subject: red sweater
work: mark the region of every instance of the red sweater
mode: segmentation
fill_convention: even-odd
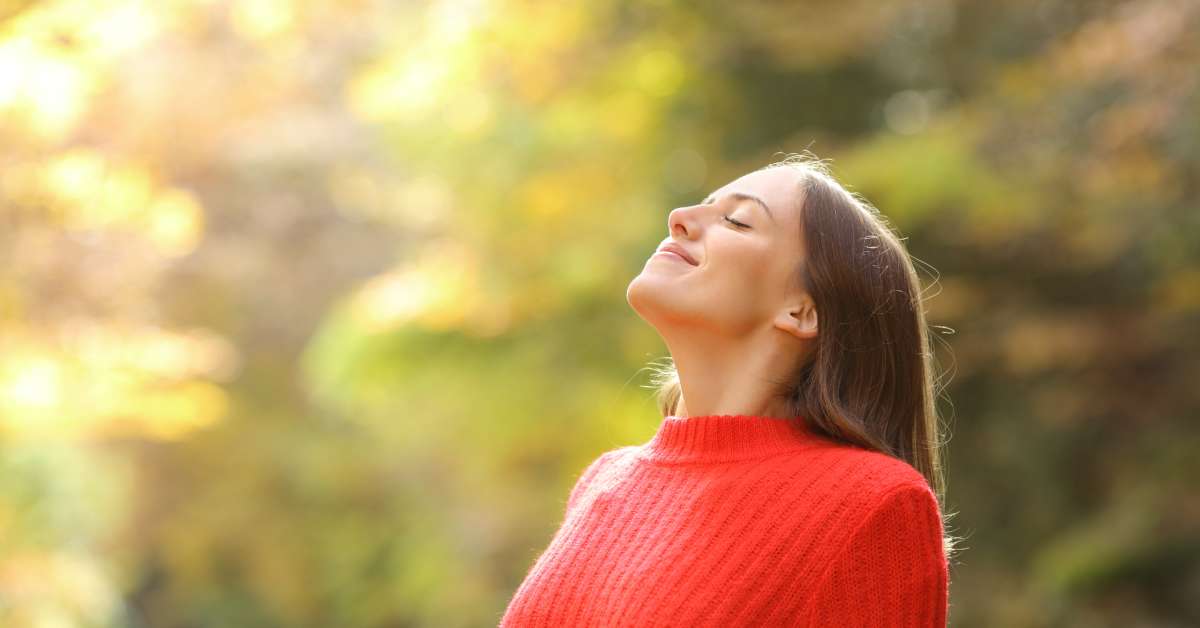
[[[667,416],[649,443],[606,451],[584,470],[568,497],[564,520],[511,599],[499,625],[503,627],[802,626],[945,627],[948,607],[948,566],[942,546],[942,519],[939,504],[924,477],[906,461],[829,440],[796,421],[764,416],[713,415],[683,418]]]

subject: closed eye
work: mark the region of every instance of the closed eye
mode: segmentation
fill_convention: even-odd
[[[727,221],[739,227],[744,228],[748,228],[751,226],[735,220],[726,215],[722,217]]]

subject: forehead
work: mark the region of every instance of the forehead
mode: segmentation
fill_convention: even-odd
[[[778,220],[796,220],[798,216],[801,174],[797,169],[788,167],[775,167],[749,173],[730,182],[712,193],[719,198],[733,191],[752,194],[762,198],[771,208]]]

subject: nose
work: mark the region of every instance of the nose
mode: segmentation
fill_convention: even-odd
[[[694,218],[694,210],[696,206],[691,206],[673,209],[668,215],[668,233],[673,236],[680,235],[685,237],[689,237],[695,234],[698,228]]]

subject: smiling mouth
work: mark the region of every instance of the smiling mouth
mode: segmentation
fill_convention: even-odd
[[[690,253],[689,253],[677,244],[673,242],[671,243],[665,243],[656,249],[656,253],[668,253],[676,256],[692,266],[698,266],[699,264],[692,258]]]
[[[687,259],[677,253],[670,251],[662,250],[664,251],[656,251],[652,257],[657,257],[662,256],[672,258],[679,261],[689,265],[689,266],[693,265]]]

